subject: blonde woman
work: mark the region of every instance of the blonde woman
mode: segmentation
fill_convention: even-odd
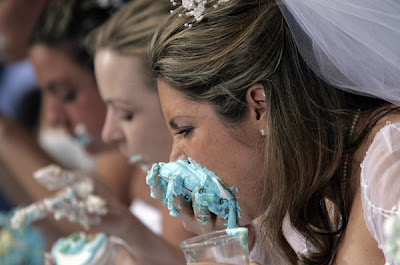
[[[394,29],[391,36],[398,41],[387,45],[399,45],[399,23],[385,27],[399,10],[399,5],[392,2],[392,8],[379,13],[386,22],[363,27],[355,23],[326,54],[317,53],[308,66],[301,56],[292,34],[277,3],[272,0],[230,0],[195,3],[178,7],[156,34],[151,44],[150,61],[153,71],[158,78],[158,91],[163,112],[170,131],[174,138],[170,161],[191,158],[216,173],[227,187],[239,187],[232,191],[241,207],[239,225],[246,226],[259,219],[263,238],[256,238],[252,253],[253,260],[266,265],[268,255],[276,257],[275,264],[388,264],[395,264],[381,248],[384,244],[382,220],[393,214],[399,214],[396,205],[400,195],[399,174],[400,110],[398,106],[378,98],[361,96],[335,88],[342,79],[337,78],[334,86],[322,80],[310,67],[315,60],[324,59],[342,46],[348,48],[352,35],[376,29],[380,37],[383,29]],[[380,54],[370,51],[361,53],[363,65],[345,53],[344,61],[358,66],[347,69],[347,77],[359,70],[368,73],[363,80],[375,75],[383,77],[380,81],[367,84],[372,95],[381,82],[387,82],[394,88],[400,88],[398,50],[383,49],[387,59],[393,59],[388,72],[382,73],[376,64],[363,59]],[[175,206],[180,218],[187,228],[197,233],[203,233],[224,227],[220,216],[196,212],[184,201],[177,198]],[[328,10],[319,7],[328,1],[288,1],[282,9],[305,3],[304,11],[310,10],[313,3],[317,3],[317,15],[291,12],[304,19],[328,21],[349,19],[351,23],[359,20],[344,9],[340,16],[327,17],[320,14]],[[332,1],[335,6],[329,11],[358,6],[353,11],[368,14],[364,8],[368,1]],[[378,40],[379,47],[386,43],[375,35],[368,35],[364,48]],[[400,100],[394,89],[391,97],[381,97],[399,104]],[[306,30],[325,24],[311,23],[301,29]],[[305,55],[310,55],[312,46],[302,46]],[[316,36],[312,35],[297,40],[305,42]],[[352,79],[353,87],[364,87]],[[300,31],[299,26],[291,24],[293,31]],[[374,7],[382,10],[388,3]],[[329,39],[321,44],[331,47]],[[338,33],[338,27],[333,27],[333,34]],[[333,59],[339,59],[342,54],[337,54]],[[286,16],[290,22],[294,16]],[[336,73],[334,68],[326,69]],[[267,247],[260,247],[264,241]]]
[[[105,142],[119,145],[121,152],[145,170],[147,170],[152,163],[160,161],[168,161],[172,143],[172,139],[165,124],[158,98],[156,81],[151,74],[147,58],[148,45],[155,30],[168,15],[170,8],[169,3],[162,0],[149,1],[145,0],[134,0],[127,4],[121,11],[117,13],[89,38],[88,43],[93,48],[96,78],[101,96],[107,107],[107,113],[102,135]],[[178,247],[180,242],[194,234],[186,230],[178,219],[171,217],[167,209],[150,197],[150,191],[147,186],[144,190],[142,184],[145,184],[145,173],[137,181],[137,185],[132,188],[136,197],[133,203],[134,208],[138,202],[142,205],[142,209],[137,211],[137,216],[148,219],[146,211],[150,206],[155,207],[161,212],[161,220],[160,237],[175,246],[178,254],[172,252],[154,255],[154,258],[163,264],[169,264],[168,257],[174,260],[173,264],[184,264],[183,256]],[[160,243],[154,240],[155,247]]]

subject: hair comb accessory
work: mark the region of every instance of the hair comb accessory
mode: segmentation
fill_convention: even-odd
[[[204,17],[204,12],[207,8],[208,0],[182,0],[181,4],[182,6],[185,10],[184,12],[179,14],[178,17],[187,16],[193,16],[197,22],[201,22]],[[221,3],[226,3],[230,1],[231,0],[218,0],[216,4],[213,5],[214,8],[218,8]],[[180,4],[174,0],[170,0],[173,6],[177,6]],[[184,23],[185,27],[190,27],[193,25],[190,23]],[[171,13],[175,12],[171,9]]]

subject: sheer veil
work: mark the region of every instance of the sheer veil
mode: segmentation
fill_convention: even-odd
[[[310,67],[321,77],[330,84],[349,92],[381,98],[400,106],[400,0],[277,0],[303,57]]]

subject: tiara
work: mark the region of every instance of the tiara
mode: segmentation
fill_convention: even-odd
[[[208,1],[206,0],[182,0],[181,3],[182,7],[186,10],[184,12],[179,14],[178,17],[187,16],[193,16],[197,22],[200,22],[204,17],[203,13],[206,10]],[[231,0],[218,0],[216,4],[212,5],[215,9],[218,8],[221,3],[226,3],[230,1]],[[180,4],[174,0],[170,0],[173,6],[176,6]],[[185,27],[190,27],[193,25],[190,23],[184,23]],[[176,10],[171,10],[171,14],[172,13]]]

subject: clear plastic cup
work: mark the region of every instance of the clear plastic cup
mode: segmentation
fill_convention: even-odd
[[[248,240],[247,242],[248,232],[247,228],[241,227],[237,228],[222,230],[209,233],[190,238],[180,243],[180,245],[185,255],[187,264],[198,264],[196,265],[205,264],[228,264],[241,265],[250,263],[249,262]]]

